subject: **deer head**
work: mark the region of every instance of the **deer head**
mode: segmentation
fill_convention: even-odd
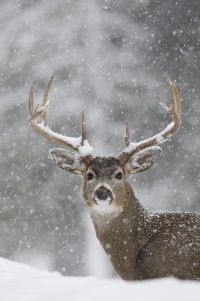
[[[175,83],[169,80],[168,81],[172,96],[172,104],[168,107],[158,99],[158,101],[162,108],[170,113],[171,121],[167,127],[159,133],[149,138],[136,143],[131,141],[129,133],[128,123],[126,121],[126,130],[125,139],[126,147],[118,157],[93,157],[92,153],[92,149],[87,140],[86,124],[85,119],[85,114],[82,112],[82,133],[81,137],[73,138],[56,133],[49,128],[47,124],[46,108],[48,104],[48,94],[53,78],[51,77],[45,90],[41,106],[34,108],[33,99],[33,93],[36,81],[32,84],[29,95],[30,126],[36,132],[54,143],[61,144],[65,148],[55,148],[50,150],[50,155],[59,167],[66,171],[81,175],[83,176],[84,182],[83,194],[87,205],[90,209],[104,214],[109,213],[118,213],[122,211],[124,206],[127,194],[127,187],[129,175],[144,171],[150,168],[158,159],[162,151],[158,145],[166,141],[176,132],[180,125],[181,104],[180,95]]]

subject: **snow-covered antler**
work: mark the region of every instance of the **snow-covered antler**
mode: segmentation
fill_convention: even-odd
[[[82,136],[77,138],[65,136],[57,133],[53,131],[48,127],[47,122],[46,109],[49,103],[48,100],[48,93],[51,86],[53,79],[52,75],[48,82],[46,89],[45,89],[41,106],[38,105],[34,108],[33,92],[35,87],[36,81],[34,81],[30,88],[29,97],[29,115],[30,113],[29,121],[31,128],[37,133],[44,137],[50,141],[58,144],[62,144],[65,147],[73,149],[79,152],[80,156],[85,157],[90,156],[92,152],[92,147],[88,144],[87,138],[85,116],[84,111],[82,114]]]
[[[157,134],[149,138],[136,143],[132,142],[131,143],[129,132],[128,124],[126,121],[126,133],[125,138],[126,146],[127,146],[119,156],[119,160],[123,163],[127,162],[131,157],[132,155],[137,153],[140,151],[150,147],[156,145],[160,144],[166,141],[175,134],[175,132],[179,129],[181,122],[181,99],[179,91],[174,81],[168,80],[168,83],[171,91],[172,97],[172,103],[169,107],[165,104],[161,102],[159,97],[157,97],[158,102],[162,108],[166,111],[170,113],[171,118],[171,122],[164,130]]]

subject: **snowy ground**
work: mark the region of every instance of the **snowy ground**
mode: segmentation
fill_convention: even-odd
[[[23,264],[10,261],[6,259],[0,258],[0,300],[3,301],[55,301],[62,301],[67,300],[71,301],[110,300],[114,299],[115,301],[119,300],[144,301],[142,300],[155,301],[186,301],[200,301],[200,283],[193,281],[180,281],[173,279],[167,279],[126,283],[121,280],[102,280],[91,277],[64,277],[56,273],[52,273],[44,271],[39,271]]]

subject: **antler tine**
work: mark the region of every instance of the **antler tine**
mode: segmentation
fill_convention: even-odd
[[[81,144],[84,145],[84,143],[87,139],[86,123],[86,121],[85,112],[82,112],[82,139]]]
[[[48,95],[53,79],[54,76],[53,73],[49,80],[44,92],[43,97],[42,104],[42,108],[46,106],[47,104],[48,99]],[[44,124],[47,124],[46,116],[46,112],[44,109],[43,114],[43,116],[42,114]]]
[[[162,103],[159,97],[157,97],[158,102],[162,108],[166,111],[170,113],[171,119],[171,123],[161,132],[149,138],[136,143],[131,142],[127,145],[128,138],[126,138],[125,137],[126,141],[127,148],[125,148],[121,154],[120,153],[119,159],[124,163],[128,161],[132,155],[142,150],[152,146],[160,144],[166,141],[175,134],[175,132],[179,129],[181,122],[181,99],[179,91],[174,81],[168,80],[168,83],[171,91],[172,97],[172,104],[169,106],[165,105],[167,104]],[[126,137],[129,137],[129,133],[127,125],[126,126]]]
[[[61,134],[59,134],[51,130],[48,126],[46,122],[46,109],[48,102],[48,95],[53,79],[53,75],[52,75],[48,82],[47,86],[44,92],[42,103],[40,107],[38,105],[34,110],[34,105],[33,94],[36,82],[36,81],[33,82],[30,89],[29,94],[29,111],[30,117],[29,119],[31,128],[37,133],[49,140],[49,141],[64,145],[65,147],[73,149],[79,152],[82,157],[86,157],[90,155],[91,155],[92,149],[88,143],[87,144],[87,148],[83,150],[84,146],[84,143],[87,137],[86,138],[86,133],[85,116],[83,112],[82,117],[82,136],[77,138],[65,136]],[[40,123],[38,123],[38,120],[40,120]]]
[[[180,117],[181,111],[181,99],[179,91],[176,86],[174,82],[171,82],[172,85],[173,97],[175,110],[178,116]]]
[[[172,104],[169,106],[168,106],[160,100],[159,96],[157,96],[157,99],[159,104],[165,111],[169,112],[173,121],[177,123],[177,125],[180,125],[181,111],[181,101],[180,94],[174,82],[172,82],[169,78],[167,81],[169,86],[171,90],[172,96]]]
[[[29,93],[29,109],[30,119],[32,116],[34,111],[34,107],[33,92],[35,87],[36,81],[34,81],[31,86]]]
[[[42,106],[46,106],[44,105],[46,104],[48,99],[48,94],[52,83],[53,81],[54,75],[53,73],[49,80],[44,92],[43,97]]]
[[[169,108],[169,111],[171,115],[171,117],[174,122],[176,126],[175,131],[180,127],[181,121],[181,99],[179,91],[175,83],[170,80],[168,80],[169,85],[171,89],[172,96],[172,100],[173,102]]]
[[[126,119],[125,124],[125,131],[126,129],[125,136],[125,142],[128,147],[130,144],[131,143],[129,129],[128,122]]]

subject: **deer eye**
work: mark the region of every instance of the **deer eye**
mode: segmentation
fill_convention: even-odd
[[[121,180],[123,176],[122,172],[118,172],[115,176],[116,179]]]
[[[93,175],[90,171],[87,175],[87,180],[89,180],[89,181],[93,179],[94,176]]]

